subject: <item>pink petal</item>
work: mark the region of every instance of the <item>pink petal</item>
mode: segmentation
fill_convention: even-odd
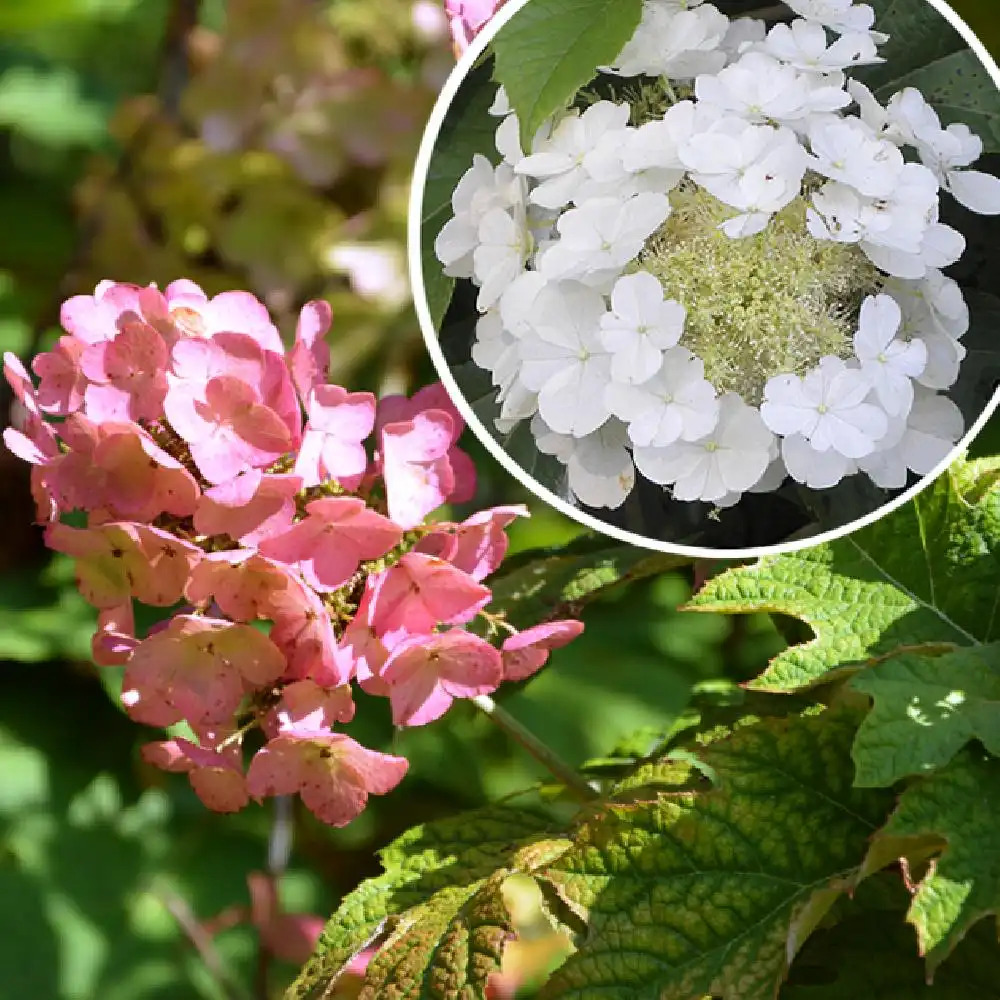
[[[255,545],[267,538],[279,533],[292,523],[295,510],[294,496],[303,486],[301,478],[294,475],[265,474],[253,468],[231,480],[224,482],[205,491],[194,514],[194,522],[197,532],[209,535],[227,535],[246,545]]]
[[[451,564],[431,556],[410,551],[399,562],[374,578],[371,612],[372,623],[380,636],[395,630],[405,630],[411,633],[428,633],[438,624],[457,624],[469,620],[490,601],[491,591]]]
[[[288,356],[288,364],[295,387],[303,404],[307,403],[312,388],[325,382],[329,371],[330,350],[324,339],[331,325],[332,313],[329,304],[323,301],[309,301],[301,310],[296,330],[295,342]]]
[[[560,648],[576,638],[584,629],[583,623],[575,620],[563,620],[544,623],[533,627],[508,638],[502,645],[502,655],[504,680],[513,681],[523,680],[538,671],[547,661],[550,650]]]
[[[495,691],[502,679],[501,656],[496,649],[479,637],[460,629],[453,629],[439,634],[411,638],[401,643],[392,651],[381,673],[382,679],[389,684],[394,724],[399,725],[422,725],[439,717],[447,710],[453,698],[466,698]]]

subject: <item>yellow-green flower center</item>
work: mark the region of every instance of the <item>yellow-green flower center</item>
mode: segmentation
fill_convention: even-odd
[[[735,212],[692,183],[685,182],[671,193],[672,215],[647,243],[635,266],[652,274],[662,283],[666,297],[678,300],[688,311],[681,343],[704,361],[706,378],[721,392],[736,391],[750,404],[759,404],[768,378],[785,373],[804,375],[824,356],[850,357],[859,308],[865,296],[879,291],[882,276],[857,246],[813,239],[805,227],[806,198],[801,196],[771,220],[762,234],[733,240],[717,228]]]

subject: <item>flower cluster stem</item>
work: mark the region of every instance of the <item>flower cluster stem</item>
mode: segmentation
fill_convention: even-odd
[[[587,801],[595,799],[598,793],[586,780],[564,761],[550,748],[487,695],[481,695],[471,698],[472,702],[482,711],[501,729],[517,742],[567,788],[582,800]]]

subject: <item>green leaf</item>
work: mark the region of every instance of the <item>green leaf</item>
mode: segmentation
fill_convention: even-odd
[[[494,41],[496,56],[495,79],[504,85],[512,106],[519,116],[523,143],[527,144],[547,118],[571,104],[578,90],[594,78],[598,66],[610,63],[631,37],[641,18],[641,0],[532,0],[501,29]]]
[[[875,905],[865,899],[870,883],[862,884],[856,899],[845,908],[834,927],[814,933],[793,966],[789,983],[780,991],[780,1000],[855,1000],[862,997],[883,1000],[970,1000],[974,998],[995,998],[1000,977],[1000,953],[993,930],[985,924],[978,925],[961,944],[953,959],[943,966],[931,986],[912,932],[901,919],[909,899],[899,879],[892,875],[880,884],[880,894],[888,898]]]
[[[870,838],[889,805],[887,795],[852,789],[848,750],[854,729],[853,717],[826,713],[817,717],[769,721],[742,729],[698,754],[717,776],[717,786],[706,792],[674,792],[652,801],[608,806],[574,833],[574,847],[541,872],[575,911],[587,915],[588,933],[580,947],[554,975],[540,995],[545,1000],[589,1000],[627,996],[632,1000],[687,1000],[708,993],[730,1000],[771,1000],[785,974],[788,961],[842,891],[851,885]]]
[[[993,754],[1000,755],[1000,645],[992,645],[960,649],[937,657],[908,654],[892,658],[856,675],[850,686],[874,699],[873,709],[861,724],[852,752],[857,769],[857,785],[866,787],[887,786],[907,775],[918,774],[946,764],[969,740],[978,738]]]
[[[345,899],[325,928],[315,953],[288,993],[289,1000],[319,1000],[353,956],[388,932],[383,957],[372,962],[370,983],[407,985],[417,990],[402,995],[421,996],[419,983],[438,954],[448,963],[447,976],[465,978],[466,983],[477,980],[478,952],[468,946],[472,937],[491,954],[497,953],[496,935],[501,931],[495,896],[497,874],[529,869],[535,856],[546,857],[546,850],[534,847],[516,862],[518,848],[533,841],[543,843],[547,822],[536,814],[495,807],[433,823],[423,824],[405,833],[380,853],[386,873],[365,882]],[[485,964],[492,972],[493,958],[486,958]],[[566,846],[555,843],[550,849],[560,851]],[[483,897],[472,899],[483,888]]]
[[[1000,97],[988,73],[957,31],[928,3],[913,4],[910,0],[872,0],[876,13],[876,26],[890,34],[890,41],[879,49],[886,62],[855,72],[856,77],[872,88],[877,98],[885,104],[897,92],[906,87],[918,88],[941,117],[943,123],[964,122],[982,137],[986,153],[1000,150]]]
[[[565,546],[556,549],[528,550],[511,559],[489,581],[494,595],[490,610],[506,613],[508,620],[518,628],[576,613],[586,604],[629,582],[667,572],[690,563],[690,557],[661,553],[653,553],[597,535],[584,535]]]
[[[985,153],[1000,151],[1000,96],[995,85],[975,55],[968,49],[946,56],[893,82],[893,92],[906,87],[916,87],[938,113],[944,125],[959,122],[966,124],[983,139]],[[880,90],[876,95],[884,100],[888,97]]]
[[[26,66],[15,66],[0,75],[0,126],[8,126],[41,143],[53,146],[97,146],[105,139],[108,109],[82,96],[78,75],[64,66],[43,70]]]
[[[905,790],[898,807],[872,846],[878,852],[881,838],[919,838],[931,835],[942,838],[947,845],[919,883],[906,918],[916,928],[922,954],[926,957],[929,972],[933,973],[977,921],[1000,912],[1000,871],[996,860],[1000,853],[1000,830],[996,821],[1000,804],[1000,760],[966,752],[945,768]]]
[[[856,724],[855,715],[829,712],[750,725],[699,750],[699,769],[714,776],[712,788],[701,778],[691,791],[692,768],[678,765],[675,786],[640,799],[635,788],[621,790],[630,797],[589,806],[559,834],[538,818],[496,808],[415,829],[384,852],[385,874],[354,891],[330,921],[317,952],[289,994],[289,1000],[315,1000],[328,995],[343,964],[367,945],[375,945],[361,998],[438,996],[455,1000],[482,996],[486,977],[500,965],[504,940],[511,930],[499,893],[504,880],[515,872],[531,875],[549,904],[549,916],[564,929],[585,929],[578,951],[555,974],[539,995],[545,999],[627,997],[633,1000],[686,1000],[712,991],[727,1000],[762,1000],[773,997],[791,958],[837,898],[855,883],[871,837],[890,808],[889,794],[852,788],[849,746]]]
[[[902,508],[851,535],[810,549],[761,559],[751,565],[732,569],[708,582],[688,606],[691,610],[733,613],[767,611],[802,618],[815,632],[815,638],[781,652],[751,687],[776,692],[796,691],[829,680],[836,674],[907,647],[944,644],[975,645],[1000,637],[998,586],[1000,570],[1000,496],[993,462],[957,464]]]
[[[492,161],[497,159],[494,135],[498,122],[487,112],[496,94],[486,73],[473,71],[465,81],[448,111],[437,138],[429,165],[421,202],[421,248],[422,272],[429,310],[435,327],[440,327],[451,300],[455,283],[454,279],[444,275],[434,251],[434,242],[441,229],[452,216],[451,197],[460,179],[472,167],[475,154],[483,154]]]

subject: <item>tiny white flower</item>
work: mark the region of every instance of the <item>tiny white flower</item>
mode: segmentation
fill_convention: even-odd
[[[549,280],[573,278],[589,283],[599,284],[618,274],[625,265],[638,256],[647,240],[670,215],[670,202],[664,194],[642,193],[622,202],[614,198],[594,199],[564,213],[556,224],[560,239],[539,255],[537,269]]]
[[[766,40],[757,48],[803,72],[826,74],[857,66],[879,63],[884,61],[877,53],[875,42],[867,32],[844,34],[828,46],[827,34],[822,24],[802,19],[796,19],[789,24],[778,23],[768,32]]]
[[[898,489],[906,486],[909,470],[923,476],[927,474],[946,458],[963,433],[964,422],[958,407],[945,397],[924,389],[919,389],[906,421],[900,421],[885,445],[871,455],[859,460],[858,465],[878,486],[887,489]]]
[[[935,221],[929,224],[921,235],[919,246],[915,252],[899,249],[886,234],[880,234],[877,238],[862,242],[861,246],[868,258],[882,270],[891,275],[904,278],[917,279],[926,275],[930,269],[937,269],[949,266],[957,262],[964,252],[966,244],[964,236],[951,227]]]
[[[786,0],[789,7],[801,17],[825,26],[838,33],[867,33],[877,44],[888,40],[888,36],[872,30],[875,18],[874,10],[866,4],[854,4],[853,0]]]
[[[715,75],[701,75],[695,81],[695,92],[699,101],[752,122],[762,123],[772,121],[784,124],[794,123],[820,112],[832,112],[851,103],[851,98],[841,87],[830,84],[826,79],[805,74],[765,53],[751,50]]]
[[[678,181],[688,169],[679,152],[690,140],[694,133],[707,129],[720,115],[715,109],[686,100],[671,106],[660,119],[649,122],[629,131],[622,146],[621,155],[624,168],[632,172],[653,168],[661,168],[676,174]]]
[[[781,457],[788,474],[796,481],[812,489],[827,489],[833,487],[843,479],[857,471],[857,465],[854,459],[848,458],[832,448],[819,452],[799,433],[782,438]]]
[[[621,51],[607,71],[624,76],[664,76],[674,79],[689,79],[702,72],[713,72],[724,66],[725,56],[720,47],[729,27],[729,19],[709,3],[703,6],[690,0],[644,0],[641,21],[633,36]]]
[[[809,163],[810,167],[827,177],[851,186],[862,195],[874,198],[885,198],[891,195],[903,171],[904,159],[897,146],[887,140],[877,138],[861,120],[854,118],[816,120],[810,128],[809,137],[812,153]]]
[[[818,451],[833,449],[848,458],[856,459],[875,450],[876,442],[888,431],[887,415],[882,409],[865,401],[871,389],[869,379],[859,371],[851,369],[840,359],[827,356],[803,378],[790,374],[775,376],[766,383],[760,413],[767,427],[781,436],[800,434]]]
[[[645,271],[618,278],[611,295],[611,310],[601,318],[601,342],[612,355],[611,375],[616,382],[633,383],[645,382],[661,368],[664,351],[676,345],[683,331],[686,312],[683,306],[674,300],[664,300],[663,288],[657,279]]]
[[[926,475],[945,459],[964,433],[964,421],[958,406],[945,396],[919,388],[907,421],[907,429],[899,446],[904,460],[908,468],[919,475]]]
[[[610,420],[595,432],[579,440],[567,462],[568,478],[570,488],[580,501],[591,507],[618,508],[628,496],[635,484],[635,468],[632,456],[626,446],[624,427],[619,420]]]
[[[602,136],[607,132],[621,130],[628,122],[630,111],[628,104],[619,105],[609,101],[600,101],[589,108],[581,115],[570,113],[558,123],[548,139],[540,143],[536,151],[520,160],[515,167],[516,173],[543,181],[529,193],[530,201],[544,208],[554,209],[563,207],[573,201],[579,189],[590,178],[583,163],[586,155],[595,148]]]
[[[586,506],[598,508],[617,508],[625,501],[635,484],[635,467],[626,440],[624,424],[612,418],[591,434],[581,438],[558,434],[546,425],[539,414],[532,419],[531,429],[540,452],[555,456],[567,469],[567,478],[571,492]]]
[[[674,167],[660,166],[650,163],[635,167],[626,165],[626,159],[641,130],[629,127],[615,131],[606,132],[584,159],[584,167],[589,178],[581,184],[577,192],[576,203],[581,205],[585,200],[601,197],[616,197],[621,200],[643,192],[669,193],[683,178],[685,173],[682,164]]]
[[[917,135],[917,148],[923,163],[934,172],[942,186],[952,194],[959,203],[977,214],[990,215],[1000,214],[1000,178],[977,170],[966,169],[982,155],[983,141],[964,124],[954,123],[943,129]]]
[[[604,398],[604,388],[610,381],[611,358],[601,343],[599,333],[601,316],[605,313],[604,297],[592,289],[573,281],[543,288],[535,301],[534,333],[525,335],[519,344],[523,365],[519,377],[525,387],[538,393],[538,410],[548,426],[558,433],[583,437],[600,427],[611,415]]]
[[[505,288],[523,272],[531,247],[531,238],[528,231],[523,206],[514,206],[512,212],[499,208],[492,209],[484,215],[480,222],[477,236],[479,245],[473,250],[474,277],[480,288],[476,305],[482,312],[497,302]]]
[[[649,480],[664,485],[672,485],[674,498],[684,501],[717,501],[732,493],[741,493],[760,480],[771,461],[773,434],[765,427],[758,411],[744,403],[736,393],[727,393],[721,398],[718,423],[710,434],[694,442],[679,441],[665,448],[635,448],[633,454],[637,468]]]
[[[479,367],[492,373],[494,385],[500,385],[515,375],[520,363],[519,355],[516,348],[516,338],[505,329],[499,311],[495,307],[481,316],[477,322],[475,338],[471,351],[472,360]]]
[[[664,447],[678,440],[696,440],[710,433],[718,422],[719,406],[715,389],[704,377],[704,362],[680,346],[664,352],[662,368],[651,378],[639,386],[613,382],[606,387],[606,402],[612,413],[628,424],[628,435],[633,444],[642,447]]]
[[[855,353],[861,364],[861,371],[869,380],[880,403],[890,417],[904,417],[909,411],[913,401],[914,392],[912,380],[922,373],[927,363],[927,348],[920,340],[906,342],[896,338],[902,319],[901,307],[887,294],[866,297],[860,312],[859,326],[854,338]]]
[[[920,321],[913,332],[920,332],[928,328],[945,333],[954,339],[961,339],[968,331],[970,324],[970,311],[958,282],[936,269],[930,269],[925,277],[918,281],[890,278],[885,283],[885,288],[901,305],[905,323]]]
[[[446,223],[435,239],[435,254],[442,263],[445,275],[458,278],[471,278],[474,274],[474,252],[479,242],[479,227],[486,214],[496,208],[507,209],[523,198],[523,182],[514,176],[508,165],[495,168],[486,157],[478,154],[473,157],[473,165],[461,178],[452,195],[453,218]]]
[[[763,230],[770,215],[786,206],[798,196],[807,163],[807,155],[793,132],[786,128],[750,124],[736,118],[721,119],[704,132],[694,135],[681,151],[681,157],[691,171],[691,178],[721,201],[753,217],[749,226],[741,226],[740,236]]]

